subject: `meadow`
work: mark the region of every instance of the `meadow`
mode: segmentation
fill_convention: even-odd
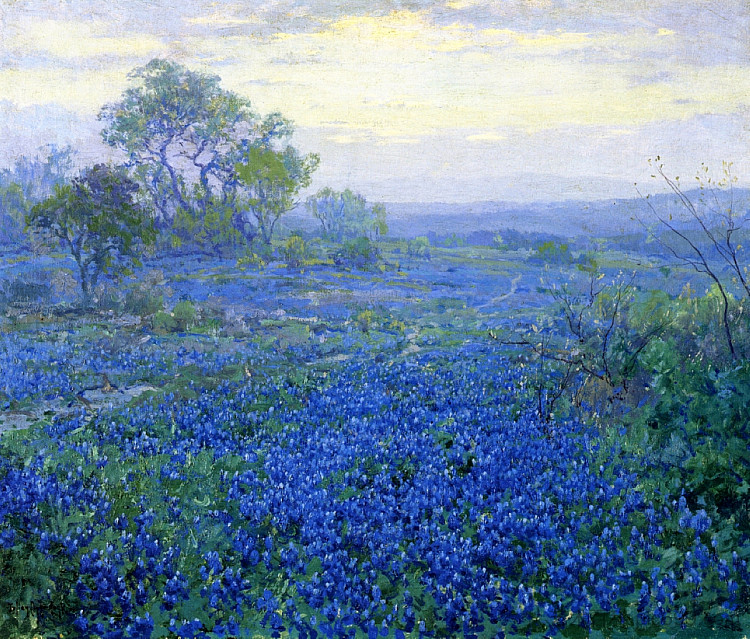
[[[742,636],[750,627],[747,407],[750,385],[746,360],[728,361],[710,289],[684,265],[655,250],[633,251],[607,241],[583,240],[569,247],[529,237],[515,246],[380,239],[380,258],[371,264],[337,264],[323,246],[291,264],[279,239],[275,257],[261,263],[186,253],[147,259],[130,277],[100,289],[94,308],[77,308],[71,257],[10,253],[3,258],[0,336],[0,635],[9,637],[186,638],[253,637],[659,637]],[[574,349],[561,326],[561,302],[592,328]],[[592,304],[562,293],[570,283],[600,282],[603,287]],[[588,348],[603,356],[594,373],[572,355]],[[740,312],[735,332],[738,350],[744,337]],[[600,326],[612,320],[604,345]],[[611,306],[624,290],[629,303]]]

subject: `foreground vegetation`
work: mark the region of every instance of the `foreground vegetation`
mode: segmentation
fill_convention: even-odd
[[[721,327],[720,301],[683,286],[695,279],[677,262],[571,246],[552,259],[548,243],[529,249],[466,246],[410,252],[406,242],[380,242],[380,265],[371,270],[344,268],[323,252],[316,262],[238,267],[234,261],[176,258],[151,261],[115,293],[102,290],[96,307],[83,315],[63,299],[29,304],[34,280],[61,276],[38,259],[19,258],[8,264],[3,331],[5,423],[21,427],[2,435],[2,633],[19,637],[447,636],[695,636],[704,631],[740,636],[750,618],[747,426],[749,379],[744,361],[731,363]],[[565,366],[560,304],[579,310],[585,338],[576,343],[606,356],[612,380]],[[615,347],[601,352],[598,329],[618,291],[628,293],[610,333]],[[562,296],[563,284],[593,281],[602,287],[594,302]],[[624,361],[638,335],[651,335],[633,362]],[[621,279],[623,261],[639,271],[637,279]],[[742,319],[733,324],[736,348],[742,343]],[[74,284],[58,294],[74,301]],[[11,286],[15,274],[31,287]]]
[[[525,637],[739,636],[750,627],[750,455],[747,442],[750,417],[750,287],[743,259],[745,203],[735,196],[729,166],[719,183],[702,177],[702,191],[687,192],[657,163],[654,170],[674,193],[675,209],[649,204],[641,233],[627,238],[563,239],[487,228],[473,236],[388,238],[387,210],[350,190],[321,189],[304,207],[318,230],[285,226],[319,159],[290,146],[291,124],[277,113],[262,117],[216,78],[156,59],[131,73],[132,87],[100,113],[103,140],[122,153],[122,165],[99,164],[73,172],[73,151],[58,149],[0,172],[0,363],[0,633],[3,637],[182,638],[256,637]]]

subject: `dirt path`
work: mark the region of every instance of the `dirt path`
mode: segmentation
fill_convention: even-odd
[[[72,401],[61,398],[57,398],[50,400],[39,400],[33,407],[23,410],[0,411],[0,433],[27,428],[38,422],[45,420],[51,420],[56,416],[62,416],[76,412],[82,407],[93,413],[103,410],[112,410],[126,404],[133,399],[149,391],[157,391],[155,387],[148,385],[136,385],[126,388],[105,390],[101,389],[86,390],[81,393]]]
[[[508,298],[512,296],[516,293],[519,283],[523,275],[520,274],[511,280],[511,286],[509,292],[503,294],[492,299],[488,302],[484,304],[477,307],[478,308],[485,308],[491,306]]]

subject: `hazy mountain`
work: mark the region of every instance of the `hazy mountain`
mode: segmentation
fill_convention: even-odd
[[[685,209],[672,194],[658,194],[648,198],[599,200],[591,202],[582,201],[546,202],[526,204],[501,202],[450,203],[420,202],[387,203],[389,235],[401,237],[411,237],[430,234],[447,235],[454,233],[460,236],[479,231],[499,231],[506,229],[570,237],[590,235],[603,237],[639,232],[644,228],[638,219],[647,223],[655,218],[650,206],[660,213],[678,220],[685,217]],[[287,221],[288,227],[302,226],[308,230],[314,229],[316,224],[302,207],[291,214]],[[735,189],[733,194],[735,210],[747,211],[750,200],[750,190]],[[729,205],[729,194],[724,191],[713,205],[725,208]],[[696,202],[700,199],[698,192],[690,192],[690,198]]]

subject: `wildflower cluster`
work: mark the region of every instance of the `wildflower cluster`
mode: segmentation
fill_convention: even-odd
[[[193,400],[169,395],[86,422],[83,415],[55,422],[43,433],[5,438],[0,473],[0,561],[9,566],[32,553],[50,577],[33,597],[39,626],[67,623],[82,637],[224,637],[253,635],[320,637],[552,635],[574,626],[590,630],[680,628],[706,611],[733,624],[749,583],[746,542],[714,536],[713,523],[705,512],[689,508],[686,499],[643,490],[644,469],[583,424],[540,422],[530,411],[517,418],[519,374],[495,353],[475,348],[393,362],[352,361],[341,366],[327,386],[298,385],[282,377],[260,377],[199,392]],[[38,450],[24,460],[20,450]]]

